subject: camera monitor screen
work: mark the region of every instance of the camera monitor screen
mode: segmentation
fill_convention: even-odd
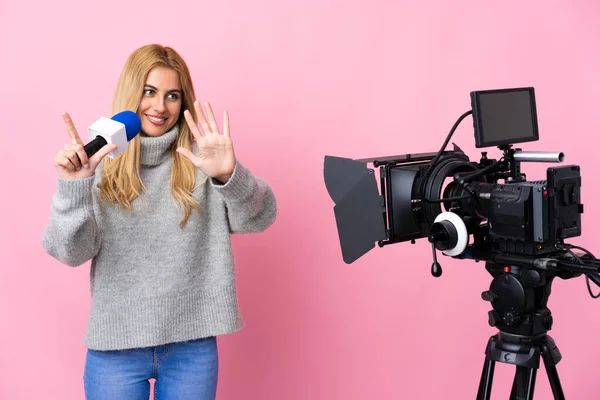
[[[535,141],[539,139],[536,108],[535,103],[534,88],[521,88],[479,91],[471,92],[471,98],[475,136],[477,148],[512,144],[524,142]]]

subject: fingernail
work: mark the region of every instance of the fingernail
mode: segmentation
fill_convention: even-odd
[[[85,169],[89,169],[89,164],[85,164],[84,167]]]

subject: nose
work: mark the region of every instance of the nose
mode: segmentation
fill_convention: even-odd
[[[153,101],[153,105],[152,105],[155,112],[160,113],[161,113],[165,110],[165,106],[163,97],[161,96],[155,96]]]

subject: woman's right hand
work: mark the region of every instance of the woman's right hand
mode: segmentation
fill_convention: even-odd
[[[55,157],[54,162],[59,177],[65,180],[83,179],[93,175],[97,166],[106,155],[118,147],[114,144],[108,144],[103,147],[91,157],[88,158],[82,142],[72,121],[68,113],[64,112],[62,115],[72,142],[65,145],[64,149],[60,150]]]

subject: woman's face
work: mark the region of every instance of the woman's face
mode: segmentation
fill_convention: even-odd
[[[172,128],[178,120],[180,113],[182,101],[182,93],[177,72],[169,68],[161,67],[156,67],[149,72],[145,85],[142,98],[137,113],[141,119],[142,123],[142,132],[148,136],[160,136]]]

